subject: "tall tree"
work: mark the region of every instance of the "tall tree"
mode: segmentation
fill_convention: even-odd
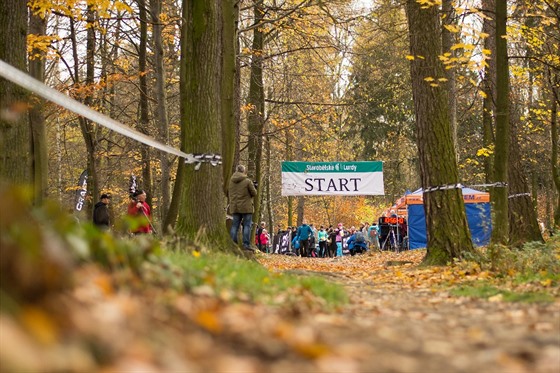
[[[40,204],[47,196],[48,184],[48,158],[45,119],[43,113],[43,106],[44,100],[37,97],[35,97],[29,112],[29,118],[31,129],[32,137],[34,184],[34,195],[36,203]],[[29,65],[29,72],[32,77],[42,82],[44,81],[45,60],[46,50],[35,48],[30,52]],[[37,12],[31,8],[29,23],[29,34],[41,37],[45,36],[47,23],[46,14]]]
[[[137,0],[139,11],[140,33],[138,62],[139,66],[139,88],[140,92],[139,107],[139,114],[137,128],[139,131],[150,136],[149,123],[149,104],[148,81],[147,51],[148,49],[148,24],[146,2],[145,0]],[[142,162],[142,183],[141,188],[148,192],[146,201],[151,207],[153,198],[152,187],[152,175],[151,154],[150,147],[143,144],[139,144]]]
[[[183,133],[182,143],[185,151],[192,153],[220,153],[222,148],[221,92],[222,70],[222,15],[221,0],[183,0],[183,20],[181,55],[181,124],[187,129]],[[225,228],[222,172],[220,168],[204,164],[197,171],[193,166],[185,167],[185,175],[182,187],[182,193],[177,230],[179,234],[189,239],[202,241],[215,249],[227,248],[233,250],[234,246]]]
[[[162,9],[162,0],[150,0],[150,10],[152,22],[152,32],[154,61],[155,97],[156,124],[158,131],[158,139],[165,144],[169,144],[169,130],[166,85],[166,72],[164,64],[164,52],[162,38],[162,33],[163,25],[160,16]],[[170,192],[171,176],[171,162],[167,153],[161,151],[159,154],[161,173],[161,178],[160,187],[161,193],[160,212],[162,221],[166,218],[171,198]]]
[[[507,2],[498,0],[495,1],[496,62],[496,111],[495,115],[496,129],[496,133],[494,167],[493,173],[494,181],[498,182],[507,183],[508,179],[508,164],[510,141],[509,108],[509,67],[507,47],[507,33],[506,29],[507,17]],[[507,244],[509,232],[508,205],[508,187],[495,187],[491,189],[491,197],[494,214],[492,236],[492,243],[499,244]]]
[[[424,7],[416,0],[408,0],[406,5],[409,29],[411,62],[412,89],[415,108],[417,136],[422,184],[425,189],[441,186],[458,184],[458,173],[449,118],[448,103],[444,85],[440,84],[445,75],[439,56],[441,51],[441,32],[438,8],[434,6]],[[456,188],[424,192],[424,205],[427,227],[427,253],[423,263],[437,265],[442,265],[462,256],[463,252],[472,251],[472,244],[467,222],[461,189]]]
[[[31,140],[32,136],[28,118],[26,114],[28,98],[26,91],[15,84],[0,78],[0,179],[12,183],[31,185],[33,181]],[[0,59],[22,71],[27,71],[26,61],[27,11],[26,1],[15,0],[0,1]]]
[[[260,216],[261,184],[261,172],[263,141],[265,100],[264,93],[263,66],[264,33],[259,25],[263,22],[264,11],[262,2],[256,1],[253,7],[254,26],[253,31],[252,51],[250,72],[248,101],[249,111],[247,117],[249,138],[248,145],[248,166],[247,170],[249,177],[258,182],[257,191],[257,196],[255,196],[255,214],[257,221]]]
[[[495,0],[482,0],[482,8],[485,15],[483,22],[482,32],[487,36],[484,41],[484,47],[486,54],[490,54],[490,58],[485,59],[486,64],[484,70],[482,84],[483,98],[482,117],[483,145],[485,149],[484,165],[485,177],[485,182],[490,183],[493,179],[493,151],[489,150],[494,148],[494,124],[493,117],[495,110],[496,84],[496,59],[492,57],[496,55],[496,42],[495,23],[495,19],[493,10],[495,9]]]
[[[442,20],[443,24],[442,31],[442,54],[449,53],[452,57],[455,52],[453,46],[456,42],[456,32],[454,31],[457,27],[456,15],[452,0],[442,0]],[[449,115],[455,153],[457,154],[458,145],[457,144],[457,89],[455,73],[456,68],[454,66],[445,70],[447,81],[446,81],[449,106]]]
[[[239,150],[240,88],[239,60],[237,57],[239,50],[238,28],[239,12],[238,0],[226,0],[222,2],[223,34],[223,45],[222,100],[222,136],[223,140],[222,149],[224,192],[226,193],[230,175],[235,166],[235,155]]]

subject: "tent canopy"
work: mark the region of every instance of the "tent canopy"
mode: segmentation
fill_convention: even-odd
[[[473,244],[479,246],[486,245],[489,243],[492,229],[490,210],[490,197],[489,193],[476,190],[467,187],[463,187],[462,192],[465,205],[465,210]],[[414,249],[426,247],[427,241],[426,223],[423,202],[423,189],[420,188],[400,198],[392,208],[401,211],[406,209],[408,221],[409,249]]]
[[[465,203],[482,203],[490,201],[490,194],[486,192],[479,191],[471,188],[466,187],[462,187],[462,191],[463,197]],[[423,203],[423,189],[421,188],[410,193],[405,195],[397,200],[396,205],[397,208],[406,208],[407,205],[419,204],[422,205]]]

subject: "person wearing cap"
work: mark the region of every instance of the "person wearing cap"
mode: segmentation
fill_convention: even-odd
[[[93,216],[93,222],[95,226],[102,230],[109,230],[110,226],[110,218],[109,213],[108,206],[111,196],[107,194],[102,194],[100,197],[100,201],[96,203],[94,207]]]

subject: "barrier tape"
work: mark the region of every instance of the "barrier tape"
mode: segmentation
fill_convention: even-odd
[[[457,184],[451,184],[432,187],[425,188],[422,192],[427,193],[437,191],[447,190],[454,189],[461,189],[467,186],[465,186],[459,183]],[[507,183],[503,182],[495,182],[497,183],[487,184],[482,184],[472,185],[468,187],[507,187],[508,185]]]
[[[202,162],[206,162],[210,163],[214,166],[221,164],[221,156],[214,154],[189,154],[165,144],[159,142],[150,137],[135,130],[103,114],[98,112],[79,102],[48,86],[0,59],[0,76],[46,99],[111,130],[149,146],[185,159],[185,163],[195,164],[195,170],[199,169]]]
[[[527,196],[529,196],[530,198],[531,194],[527,192],[525,193],[520,193],[508,196],[508,199],[520,197]]]
[[[428,193],[436,191],[446,190],[453,189],[462,189],[464,186],[462,184],[458,183],[459,184],[440,185],[442,186],[430,187],[426,188],[422,191],[425,193]]]
[[[468,187],[507,187],[508,185],[508,183],[504,182],[497,182],[495,183],[483,184],[479,184],[471,185]]]

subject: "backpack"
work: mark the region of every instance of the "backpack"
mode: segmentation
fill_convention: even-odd
[[[358,243],[363,243],[365,242],[365,238],[362,232],[359,231],[355,233],[355,242]]]

